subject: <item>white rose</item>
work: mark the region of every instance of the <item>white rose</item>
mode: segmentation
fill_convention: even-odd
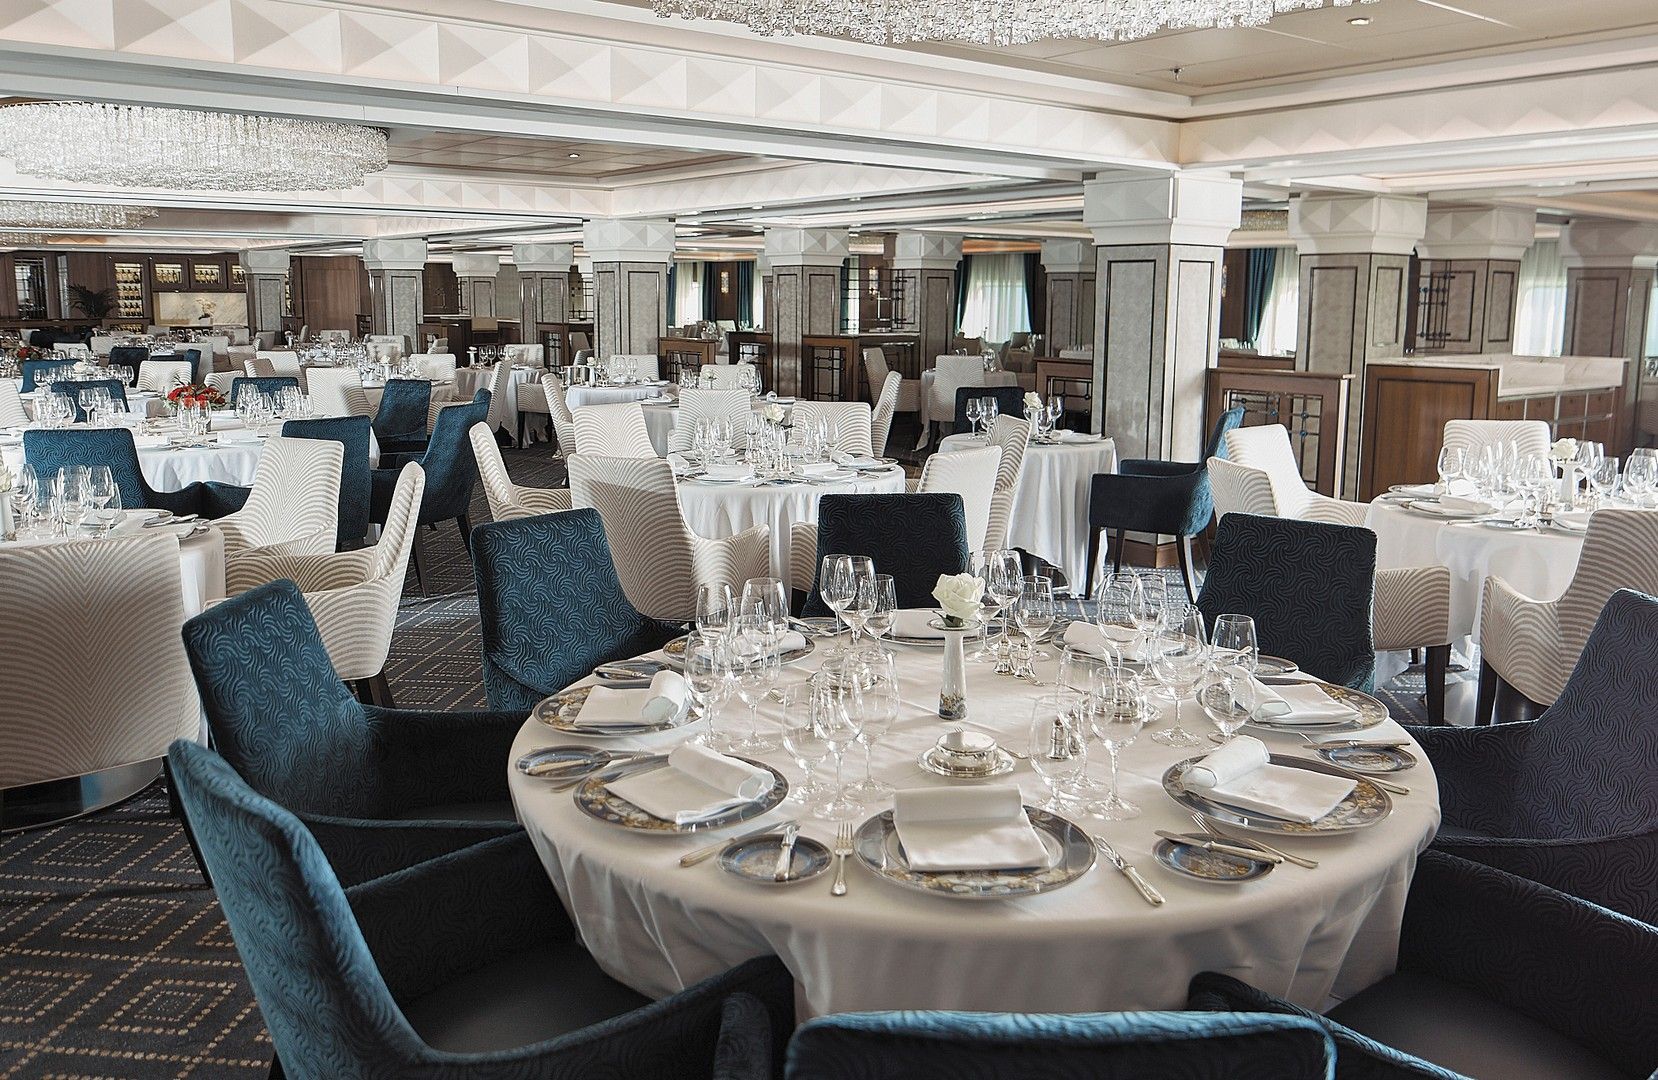
[[[983,593],[983,581],[970,573],[953,575],[941,575],[938,579],[932,594],[946,615],[954,619],[970,621],[979,615]]]
[[[1574,438],[1562,438],[1555,441],[1552,445],[1549,452],[1551,458],[1557,461],[1569,461],[1575,459],[1578,452],[1578,441]]]
[[[1023,398],[1023,403],[1027,416],[1033,416],[1041,411],[1043,407],[1040,396],[1034,392],[1026,392]]]
[[[774,424],[781,424],[786,417],[786,411],[783,405],[775,403],[767,403],[762,410],[762,414],[765,420]]]

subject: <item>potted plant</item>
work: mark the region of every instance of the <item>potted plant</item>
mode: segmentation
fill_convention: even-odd
[[[117,311],[117,297],[112,289],[95,290],[85,285],[71,285],[67,288],[71,296],[70,305],[89,319],[101,323]]]

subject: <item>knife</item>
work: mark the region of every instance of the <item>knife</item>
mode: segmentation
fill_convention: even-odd
[[[1096,836],[1094,840],[1095,845],[1107,858],[1134,886],[1145,900],[1154,906],[1160,906],[1166,901],[1161,893],[1146,881],[1133,866],[1129,865],[1104,838]]]
[[[729,844],[750,839],[775,830],[778,826],[774,824],[762,826],[734,837],[727,838],[694,850],[682,856],[679,861],[680,866],[687,867],[695,865],[715,855]],[[783,824],[785,828],[789,825],[798,825],[796,821],[791,820]]]
[[[1269,862],[1275,865],[1281,864],[1284,860],[1280,857],[1261,851],[1216,841],[1211,838],[1194,834],[1179,834],[1163,830],[1156,830],[1155,835],[1180,844],[1199,847],[1205,850],[1252,860]]]
[[[774,871],[774,881],[782,882],[788,879],[792,863],[792,854],[800,829],[799,823],[791,822],[784,829],[780,849]]]

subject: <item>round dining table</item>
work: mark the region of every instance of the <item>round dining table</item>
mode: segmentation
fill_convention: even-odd
[[[1184,1008],[1190,978],[1200,971],[1225,972],[1306,1007],[1322,1011],[1394,971],[1403,910],[1417,855],[1432,839],[1440,818],[1436,780],[1425,755],[1400,728],[1390,728],[1418,759],[1415,768],[1391,777],[1408,785],[1387,816],[1360,832],[1326,836],[1262,836],[1264,840],[1319,863],[1315,870],[1284,863],[1257,880],[1230,884],[1194,880],[1162,867],[1152,856],[1156,830],[1193,832],[1192,818],[1163,789],[1160,778],[1172,764],[1205,751],[1167,748],[1149,738],[1157,720],[1123,753],[1121,793],[1144,809],[1136,820],[1106,822],[1070,811],[1064,815],[1091,834],[1105,839],[1164,896],[1154,907],[1103,857],[1078,879],[1052,892],[1009,898],[964,899],[901,888],[849,858],[846,896],[831,895],[832,873],[782,886],[749,882],[722,870],[717,859],[682,868],[679,857],[719,837],[636,831],[590,817],[546,779],[522,775],[511,763],[536,748],[572,743],[665,753],[703,724],[642,737],[575,740],[530,717],[515,741],[507,767],[514,806],[587,949],[609,974],[644,994],[663,997],[751,957],[774,953],[794,975],[806,1015],[897,1009],[1069,1012]],[[873,751],[873,773],[900,790],[965,784],[924,772],[917,758],[951,726],[936,715],[941,673],[940,650],[895,645],[902,701],[897,720]],[[1037,687],[970,661],[967,673],[968,727],[992,733],[1005,745],[1026,753]],[[836,826],[785,805],[723,836],[797,817],[806,836],[832,846]],[[1043,786],[1026,759],[994,783],[1018,785],[1027,806],[1043,799]],[[783,683],[801,683],[819,664],[827,643],[817,639],[814,653],[782,670]],[[803,773],[785,753],[757,755],[798,785]],[[1295,736],[1267,735],[1273,753],[1310,757]],[[759,711],[761,727],[776,729],[782,707],[767,701]],[[747,724],[735,699],[719,720],[734,731]],[[849,779],[861,776],[861,754],[852,751],[845,765]],[[857,821],[891,808],[891,798],[864,808]],[[1042,680],[1054,679],[1056,664],[1044,661],[1035,668]],[[1201,724],[1189,702],[1182,722]],[[1105,776],[1103,754],[1089,772]]]
[[[179,555],[184,617],[188,618],[200,613],[213,601],[223,598],[226,594],[224,537],[222,532],[210,524],[203,528],[194,523],[160,525],[146,531],[144,523],[155,518],[155,512],[148,510],[127,510],[111,536],[124,537],[145,534],[150,531],[165,530],[179,537]],[[29,549],[65,543],[101,543],[102,539],[88,535],[71,538],[47,536],[30,533],[11,541],[0,541],[8,548]]]
[[[1056,436],[1062,441],[1027,444],[1009,523],[1008,543],[1043,559],[1063,571],[1075,592],[1080,594],[1087,580],[1088,526],[1092,479],[1095,474],[1115,472],[1116,457],[1113,439],[1067,431]],[[985,438],[965,433],[947,436],[939,442],[938,451],[944,453],[981,448],[987,444]]]
[[[670,384],[664,380],[624,385],[571,386],[566,389],[566,404],[572,410],[580,406],[624,403],[634,401],[642,401],[671,396]]]
[[[678,500],[686,525],[697,535],[712,539],[733,536],[758,524],[770,528],[771,571],[787,588],[805,591],[812,583],[792,581],[789,555],[791,526],[797,522],[817,522],[818,503],[825,494],[900,493],[906,489],[903,468],[894,465],[881,472],[868,473],[852,479],[823,481],[797,481],[786,484],[752,481],[733,483],[713,483],[690,478],[677,483]]]

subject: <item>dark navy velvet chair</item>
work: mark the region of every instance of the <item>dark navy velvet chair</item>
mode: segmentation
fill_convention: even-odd
[[[1373,688],[1375,661],[1372,624],[1376,537],[1369,529],[1303,520],[1229,513],[1219,520],[1209,567],[1197,603],[1210,627],[1221,613],[1249,614],[1254,620],[1261,653],[1288,659],[1316,678],[1368,692]]]
[[[61,380],[53,382],[50,387],[50,392],[68,395],[74,408],[74,422],[83,423],[87,420],[86,412],[80,401],[80,391],[98,389],[107,389],[112,399],[117,400],[124,409],[127,405],[126,385],[120,379],[110,378],[106,379],[85,379]]]
[[[122,346],[118,345],[112,347],[109,356],[109,364],[116,366],[127,366],[137,372],[141,364],[149,358],[149,350],[142,346]]]
[[[20,373],[21,377],[20,392],[28,393],[42,388],[44,374],[73,366],[74,361],[70,360],[58,359],[23,360],[20,365]]]
[[[973,428],[967,417],[967,403],[970,399],[987,398],[997,399],[999,415],[1024,418],[1023,388],[1018,386],[971,386],[957,388],[953,433],[969,433]]]
[[[1190,540],[1207,529],[1213,517],[1213,501],[1206,463],[1210,457],[1225,457],[1225,433],[1241,425],[1245,409],[1238,407],[1223,413],[1195,463],[1136,459],[1119,461],[1117,473],[1093,476],[1089,508],[1089,536],[1086,595],[1093,596],[1102,530],[1114,531],[1113,571],[1121,571],[1126,531],[1177,536],[1180,568],[1189,596],[1195,600],[1197,593]]]
[[[483,422],[489,413],[490,393],[481,389],[470,403],[448,406],[439,411],[427,449],[419,456],[402,456],[394,468],[383,463],[371,472],[371,522],[384,525],[402,465],[410,461],[420,464],[426,473],[426,487],[420,510],[412,557],[418,586],[424,594],[422,538],[418,526],[433,525],[440,521],[455,519],[464,545],[470,550],[470,503],[479,473],[468,431],[473,424]]]
[[[633,608],[622,589],[598,511],[588,508],[482,524],[473,531],[473,558],[482,633],[484,683],[491,708],[524,710],[589,674],[598,665],[655,650],[679,634],[680,627],[648,618]]]
[[[654,1004],[603,973],[582,946],[526,835],[503,836],[432,858],[344,888],[304,823],[253,790],[213,751],[181,739],[170,751],[171,770],[276,1052],[272,1075],[299,1080],[366,1080],[406,1076],[438,1080],[766,1080],[775,1074],[793,1013],[793,979],[774,957],[757,958]]]
[[[337,676],[303,596],[292,581],[284,579],[256,587],[212,607],[184,623],[183,639],[215,747],[252,788],[299,816],[310,827],[343,880],[358,882],[476,841],[518,830],[505,782],[508,752],[526,712],[443,712],[380,708],[361,704]]]
[[[245,391],[252,391],[267,395],[272,395],[283,389],[293,388],[298,389],[299,383],[295,376],[239,376],[232,380],[228,397],[231,405],[235,405],[241,393]]]
[[[1658,926],[1658,671],[1653,662],[1658,633],[1658,598],[1622,589],[1609,598],[1558,700],[1535,720],[1484,727],[1411,728],[1434,765],[1439,781],[1443,820],[1434,847],[1512,872]]]
[[[345,416],[284,421],[281,436],[336,441],[343,446],[343,455],[340,488],[337,546],[341,551],[362,546],[368,529],[370,512],[371,468],[369,463],[370,423],[366,416]]]
[[[431,383],[424,379],[391,379],[386,382],[378,408],[373,418],[373,429],[383,457],[396,454],[421,454],[428,446],[427,428],[431,398]]]
[[[1396,973],[1342,1003],[1319,1020],[1335,1038],[1338,1080],[1593,1080],[1648,1077],[1658,1065],[1658,1032],[1652,1006],[1658,999],[1658,929],[1503,871],[1430,850],[1420,855],[1407,901]],[[1272,1011],[1315,1018],[1315,1014],[1219,973],[1202,973],[1192,981],[1190,1008],[1211,1010]]]
[[[191,364],[191,382],[199,384],[204,381],[207,373],[212,371],[213,364],[210,350],[204,357],[204,350],[200,348],[193,348],[184,350],[183,358]]]
[[[829,494],[820,499],[814,575],[803,609],[805,615],[818,617],[831,615],[817,588],[817,573],[823,556],[834,553],[871,556],[877,573],[893,575],[898,608],[934,608],[938,602],[931,596],[940,575],[966,572],[971,568],[962,499],[955,493],[898,493],[890,494]]]
[[[120,428],[85,430],[25,430],[23,438],[25,456],[42,478],[55,474],[63,466],[109,465],[126,509],[164,509],[180,515],[196,514],[206,518],[221,518],[244,507],[250,488],[211,482],[197,482],[179,490],[161,491],[151,488],[142,475],[132,431]]]
[[[1336,1048],[1317,1020],[1281,1015],[1154,1012],[1047,1015],[925,1012],[839,1014],[810,1020],[797,1031],[788,1050],[787,1080],[1328,1080]]]

